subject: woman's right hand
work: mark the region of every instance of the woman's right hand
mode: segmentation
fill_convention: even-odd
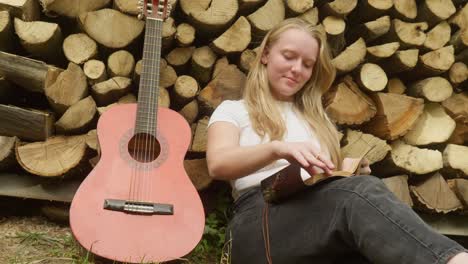
[[[295,162],[300,164],[311,176],[320,172],[318,168],[322,169],[326,174],[330,175],[335,168],[334,164],[328,158],[321,154],[319,150],[315,147],[313,143],[308,141],[300,142],[295,142],[273,141],[273,145],[275,154],[279,159],[286,159],[291,163]]]

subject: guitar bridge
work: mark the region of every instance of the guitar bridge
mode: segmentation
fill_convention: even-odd
[[[108,210],[117,211],[133,214],[156,215],[174,215],[173,209],[173,205],[169,204],[163,204],[146,202],[134,201],[121,200],[113,199],[105,199],[104,204],[104,209]]]

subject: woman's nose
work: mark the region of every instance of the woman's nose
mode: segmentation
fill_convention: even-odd
[[[302,62],[299,60],[295,60],[291,67],[291,71],[295,72],[296,73],[300,73],[300,72],[302,69]]]

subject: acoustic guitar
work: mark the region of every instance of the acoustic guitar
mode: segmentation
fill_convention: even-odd
[[[146,19],[142,71],[137,104],[124,104],[112,107],[103,114],[98,121],[97,130],[101,151],[100,160],[79,187],[73,199],[70,210],[70,224],[74,238],[87,250],[106,259],[129,263],[161,262],[179,258],[187,254],[197,245],[203,234],[205,219],[203,207],[198,193],[184,170],[183,161],[191,139],[191,130],[184,118],[175,111],[158,106],[158,93],[162,27],[164,19],[169,15],[167,0],[145,1],[140,9]]]

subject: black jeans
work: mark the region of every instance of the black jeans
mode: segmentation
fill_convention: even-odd
[[[409,263],[414,264],[445,263],[456,254],[466,250],[456,242],[438,233],[425,223],[420,218],[411,208],[401,202],[389,191],[381,180],[373,176],[354,176],[316,185],[279,204],[270,205],[268,217],[269,223],[270,249],[273,264],[348,263],[371,263],[394,264]],[[236,200],[234,207],[234,215],[228,227],[228,239],[231,243],[231,264],[266,264],[265,246],[262,231],[262,210],[265,204],[259,188],[255,188],[248,191]]]

